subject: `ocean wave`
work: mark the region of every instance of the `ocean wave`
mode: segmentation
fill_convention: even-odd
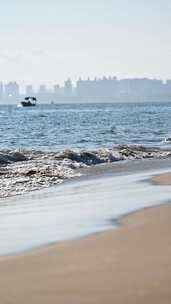
[[[171,156],[171,150],[161,150],[160,148],[141,146],[143,145],[115,145],[110,149],[103,148],[95,150],[83,150],[79,151],[67,150],[60,152],[24,151],[12,151],[8,150],[0,152],[0,198],[4,197],[22,194],[31,191],[62,183],[65,179],[69,179],[80,175],[81,173],[80,169],[89,166],[120,161],[125,160],[166,158]]]

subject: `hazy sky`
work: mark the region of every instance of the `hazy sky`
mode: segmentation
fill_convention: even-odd
[[[75,81],[80,75],[84,78],[97,76],[110,75],[115,75],[120,78],[129,77],[156,77],[166,79],[171,77],[171,0],[50,0],[0,0],[0,79],[5,81],[12,80],[23,81],[37,84],[41,82],[60,83],[69,76]]]

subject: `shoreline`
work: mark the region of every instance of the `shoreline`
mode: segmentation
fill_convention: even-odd
[[[0,257],[1,276],[0,279],[0,292],[3,303],[10,302],[11,296],[13,304],[32,303],[51,303],[60,302],[60,304],[67,303],[73,303],[77,304],[86,303],[132,303],[156,303],[170,303],[171,299],[170,282],[171,284],[171,271],[170,267],[171,257],[171,251],[169,231],[171,225],[170,221],[171,209],[171,204],[164,204],[163,206],[151,207],[145,209],[125,216],[120,220],[121,225],[119,229],[95,234],[79,240],[72,240],[55,245],[39,249],[26,253],[8,257]],[[162,247],[162,251],[157,250],[158,246]],[[13,282],[11,286],[9,282]]]
[[[8,303],[19,304],[41,304],[54,303],[67,304],[71,303],[76,304],[112,304],[114,303],[121,304],[125,303],[130,304],[170,304],[171,300],[171,293],[170,289],[171,281],[171,247],[170,234],[171,224],[170,220],[171,214],[171,203],[166,203],[153,206],[145,207],[140,210],[133,211],[118,218],[118,229],[112,229],[98,233],[94,233],[83,238],[72,240],[63,241],[56,244],[46,246],[12,256],[0,256],[0,263],[1,274],[0,279],[0,291],[2,304]],[[151,181],[153,183],[163,179],[165,185],[167,176],[167,185],[171,183],[171,173],[164,173],[153,177]]]
[[[0,263],[2,259],[9,258],[15,258],[39,253],[43,251],[45,251],[49,249],[57,249],[58,246],[62,246],[66,244],[67,243],[73,243],[73,244],[80,241],[89,240],[89,239],[99,237],[100,235],[104,235],[113,232],[118,231],[116,230],[127,228],[127,221],[134,217],[139,216],[139,214],[150,211],[167,206],[171,208],[171,202],[167,201],[163,203],[162,202],[151,206],[143,207],[134,211],[131,211],[122,215],[121,215],[116,218],[112,218],[107,222],[110,222],[112,225],[106,230],[92,232],[76,238],[63,240],[56,242],[49,243],[41,245],[42,246],[35,247],[18,252],[15,252],[10,254],[0,255]]]
[[[170,171],[166,173],[163,173],[159,175],[154,176],[151,181],[154,185],[163,185],[167,186],[171,185],[171,171]]]
[[[118,227],[118,221],[124,217],[138,211],[170,201],[170,188],[157,187],[149,182],[150,178],[158,173],[171,171],[168,167],[169,160],[160,161],[139,161],[116,164],[103,165],[88,168],[88,173],[77,179],[69,181],[59,186],[46,189],[25,195],[2,200],[2,204],[0,210],[1,219],[0,226],[0,237],[1,243],[0,256],[10,255],[9,256],[27,252],[61,243],[61,242],[79,239],[113,229]],[[155,170],[157,163],[159,168]],[[33,235],[32,239],[29,235]],[[117,199],[115,202],[115,195]]]

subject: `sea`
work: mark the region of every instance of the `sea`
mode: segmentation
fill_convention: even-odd
[[[170,171],[170,159],[156,161],[152,167],[149,162],[144,171],[144,164],[134,162],[137,170],[133,169],[131,161],[124,166],[124,175],[123,170],[117,175],[113,169],[113,175],[105,176],[95,179],[87,178],[73,181],[52,187],[28,193],[24,195],[0,199],[0,255],[10,255],[70,239],[76,239],[94,233],[111,229],[118,228],[118,218],[128,213],[158,204],[170,201],[170,186],[161,186],[148,183],[152,175]],[[110,148],[115,144],[137,144],[162,147],[167,146],[164,142],[165,138],[170,137],[171,131],[171,104],[157,103],[159,104],[147,103],[142,104],[134,103],[96,104],[67,104],[41,105],[31,108],[17,108],[17,106],[0,106],[0,150],[17,149],[52,151],[88,149]]]
[[[62,151],[68,149],[78,150],[83,149],[89,149],[110,148],[116,144],[139,144],[151,146],[165,146],[164,140],[171,135],[171,103],[149,103],[114,103],[62,104],[37,105],[36,107],[24,108],[19,108],[15,105],[0,105],[0,150],[9,149],[19,149],[51,151]]]

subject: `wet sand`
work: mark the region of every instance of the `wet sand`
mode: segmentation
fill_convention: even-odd
[[[153,183],[159,185],[171,185],[171,172],[167,172],[169,173],[164,173],[153,177],[152,180]]]
[[[159,304],[171,303],[171,238],[170,234],[171,228],[171,205],[167,204],[160,207],[146,209],[128,216],[121,220],[122,225],[120,229],[95,235],[84,239],[64,242],[58,245],[11,257],[0,257],[0,303],[5,304],[9,303],[16,304],[43,304],[52,303],[69,304],[96,303],[100,304],[129,303]]]

